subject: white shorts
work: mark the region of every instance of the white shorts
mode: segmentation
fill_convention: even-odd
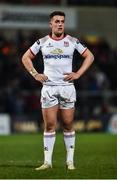
[[[54,106],[58,104],[61,110],[62,109],[68,109],[73,108],[76,100],[76,91],[74,85],[64,86],[50,86],[44,85],[41,92],[41,98],[42,108],[48,108]]]

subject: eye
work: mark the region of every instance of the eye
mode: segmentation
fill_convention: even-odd
[[[57,20],[56,19],[55,23],[59,23],[61,21]]]
[[[66,21],[62,20],[61,22],[64,23]]]

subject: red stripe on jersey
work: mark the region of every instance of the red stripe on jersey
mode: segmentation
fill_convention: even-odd
[[[82,55],[86,52],[87,48],[86,48],[81,55]]]
[[[35,56],[35,54],[31,51],[33,50],[29,49],[32,55]]]

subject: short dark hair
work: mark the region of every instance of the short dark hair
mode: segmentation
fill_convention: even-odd
[[[57,16],[55,15],[63,16],[65,17],[65,13],[61,11],[56,11],[52,12],[49,16],[51,20],[54,16]]]

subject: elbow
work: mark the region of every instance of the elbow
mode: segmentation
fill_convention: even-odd
[[[25,55],[23,55],[21,60],[24,65],[25,63]]]
[[[91,52],[91,57],[90,58],[93,64],[94,59],[94,56]]]

